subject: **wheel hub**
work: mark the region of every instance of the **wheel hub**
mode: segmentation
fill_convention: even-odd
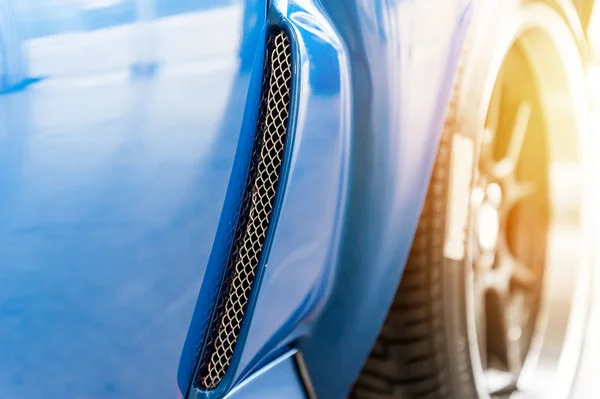
[[[500,216],[499,209],[502,199],[502,194],[500,186],[496,183],[492,183],[487,185],[482,185],[475,188],[472,197],[475,204],[475,233],[477,240],[478,247],[480,251],[489,254],[493,254],[498,247],[498,243],[500,231]]]

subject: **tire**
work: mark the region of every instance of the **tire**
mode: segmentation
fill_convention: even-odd
[[[591,293],[591,230],[588,224],[591,195],[585,192],[589,160],[586,148],[588,138],[587,93],[585,88],[582,31],[571,4],[561,1],[496,0],[478,3],[470,33],[465,44],[427,195],[401,283],[380,334],[350,394],[353,399],[398,399],[506,397],[517,391],[525,397],[568,397],[575,378],[585,333]],[[504,309],[504,305],[494,305],[498,298],[487,291],[483,294],[476,288],[483,247],[480,230],[481,211],[480,202],[474,203],[472,194],[479,189],[484,161],[487,128],[497,90],[501,92],[502,107],[509,109],[512,97],[521,96],[515,112],[503,111],[519,119],[523,98],[529,101],[527,125],[521,152],[515,164],[515,174],[534,178],[540,193],[498,216],[500,233],[510,238],[495,238],[491,270],[496,270],[499,247],[506,247],[519,264],[530,261],[537,283],[521,289],[527,299],[526,320],[519,328],[517,361],[507,350],[506,361],[510,381],[496,386],[490,382],[495,370],[492,361],[503,357],[497,347],[512,346],[496,331],[506,329],[506,316],[497,317],[492,308]],[[498,132],[494,140],[509,153],[517,127],[513,127],[508,138],[502,138],[500,126],[506,125],[501,119],[494,122]],[[548,100],[549,93],[558,93],[570,101],[559,106]],[[485,313],[487,330],[481,335],[479,323],[479,313]],[[562,75],[547,68],[547,63],[564,66]],[[528,73],[507,73],[514,67],[527,68]],[[511,278],[509,292],[514,294]],[[568,244],[574,236],[576,244]],[[495,118],[502,114],[499,107]],[[522,21],[524,25],[509,22]]]

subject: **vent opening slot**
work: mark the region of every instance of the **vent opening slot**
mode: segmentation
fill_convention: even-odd
[[[226,374],[231,362],[253,286],[271,219],[284,155],[290,108],[292,71],[291,46],[288,36],[282,30],[275,30],[270,33],[267,41],[260,103],[255,136],[245,188],[229,256],[226,263],[225,277],[206,339],[206,344],[201,357],[196,382],[204,391],[216,388]]]

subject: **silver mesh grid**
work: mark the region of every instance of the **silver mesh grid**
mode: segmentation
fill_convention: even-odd
[[[269,36],[263,76],[263,82],[256,134],[244,196],[239,215],[230,255],[227,264],[226,277],[211,327],[211,332],[201,360],[198,378],[201,387],[207,390],[214,389],[221,381],[229,366],[238,337],[256,272],[260,259],[272,212],[284,153],[287,125],[289,115],[291,82],[291,46],[287,35],[281,31],[277,31]]]

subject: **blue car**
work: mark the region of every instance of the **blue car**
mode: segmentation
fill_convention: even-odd
[[[0,0],[0,399],[43,398],[211,399],[276,398],[374,399],[569,398],[577,379],[592,295],[594,187],[586,31],[593,13],[593,0]]]

